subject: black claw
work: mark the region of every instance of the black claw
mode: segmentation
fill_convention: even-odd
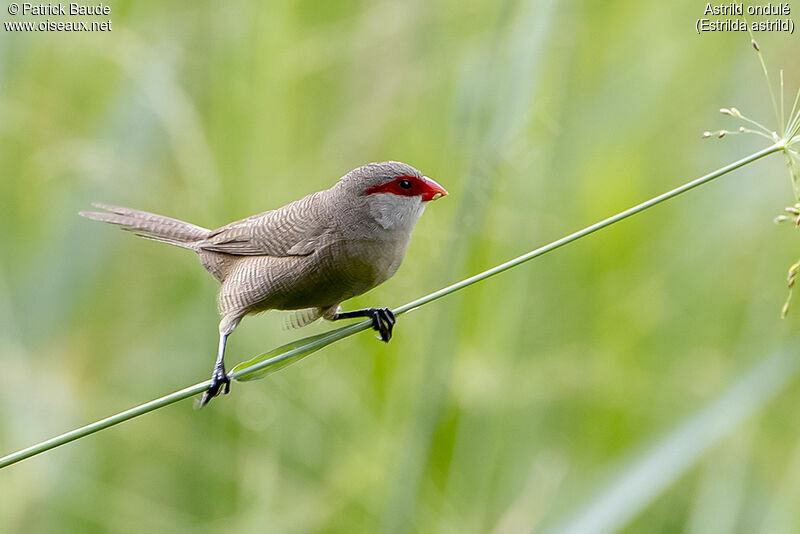
[[[390,330],[394,325],[396,321],[395,316],[392,311],[391,309],[385,308],[383,310],[386,320],[386,321],[389,326]]]
[[[382,326],[381,321],[379,314],[376,309],[376,311],[371,314],[372,328],[377,331],[380,331]]]
[[[373,328],[380,333],[381,339],[382,341],[387,342],[391,339],[393,327],[395,322],[394,316],[390,309],[386,308],[376,308],[372,310],[372,318]]]
[[[213,398],[221,394],[228,394],[230,390],[230,380],[225,370],[224,365],[215,367],[211,379],[211,383],[208,388],[204,393],[200,403],[201,408],[207,404]]]

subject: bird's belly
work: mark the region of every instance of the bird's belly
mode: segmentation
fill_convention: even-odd
[[[371,240],[359,240],[342,243],[333,251],[330,269],[332,278],[347,289],[347,298],[361,294],[381,284],[395,274],[403,258],[407,245],[407,241]]]
[[[299,309],[311,307],[328,307],[368,291],[390,278],[397,271],[405,249],[404,246],[398,255],[394,242],[368,241],[339,242],[310,257],[295,285],[286,292],[281,304],[282,309]]]
[[[405,251],[406,243],[378,241],[337,242],[311,255],[281,258],[267,257],[242,257],[222,285],[218,301],[221,313],[232,310],[260,311],[270,309],[296,309],[326,307],[334,305],[372,289],[392,276],[399,266]]]

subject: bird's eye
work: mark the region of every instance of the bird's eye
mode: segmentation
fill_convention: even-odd
[[[410,190],[412,186],[411,182],[407,179],[403,179],[398,182],[399,187],[403,189]]]

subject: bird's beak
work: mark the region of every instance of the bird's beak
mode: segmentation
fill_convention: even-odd
[[[422,180],[424,182],[425,188],[422,194],[422,201],[428,201],[435,200],[442,197],[447,195],[448,193],[442,186],[435,181],[427,177],[423,177]]]

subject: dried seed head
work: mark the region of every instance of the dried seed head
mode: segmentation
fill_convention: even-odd
[[[720,111],[720,113],[727,115],[732,115],[732,113],[730,109],[726,108],[721,108]]]
[[[788,217],[784,215],[780,215],[774,218],[774,222],[775,224],[779,224],[787,220],[789,218]]]
[[[742,126],[740,126],[738,130],[740,134],[741,133],[745,133],[746,129]]]
[[[788,301],[784,303],[784,304],[781,311],[781,316],[782,318],[786,318],[787,315],[789,310],[789,303]]]
[[[718,139],[719,138],[724,138],[727,133],[728,132],[724,130],[720,130],[717,134]]]
[[[742,118],[742,114],[741,113],[737,108],[733,107],[731,107],[730,110],[730,114],[738,118]]]
[[[757,42],[753,39],[752,38],[751,43],[754,49],[758,52],[760,52],[760,48]]]
[[[704,131],[701,136],[703,139],[710,138],[712,135],[713,134],[709,131]]]

